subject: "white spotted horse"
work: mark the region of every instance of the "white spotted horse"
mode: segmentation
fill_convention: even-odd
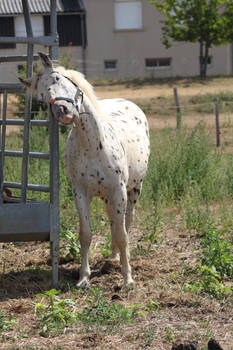
[[[30,79],[26,80],[19,79],[22,83],[36,92],[38,99],[49,105],[55,118],[61,123],[73,125],[66,143],[64,155],[64,163],[68,177],[72,184],[72,190],[80,221],[81,266],[80,271],[80,276],[77,286],[83,288],[87,288],[90,275],[89,258],[89,249],[92,238],[90,223],[90,204],[93,196],[100,196],[104,200],[111,227],[112,245],[112,257],[116,257],[120,252],[120,262],[125,286],[133,284],[129,255],[128,231],[133,217],[133,210],[140,194],[143,179],[146,173],[150,149],[148,125],[145,115],[139,107],[130,101],[119,98],[98,100],[93,91],[92,87],[81,73],[61,67],[53,67],[52,62],[46,54],[39,53],[43,69]]]

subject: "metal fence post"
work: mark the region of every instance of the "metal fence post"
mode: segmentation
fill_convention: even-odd
[[[180,130],[181,128],[181,111],[179,101],[177,88],[175,86],[174,91],[174,95],[176,106],[176,112],[177,110],[176,119],[176,126],[177,130]]]
[[[51,229],[50,236],[50,245],[52,261],[52,280],[53,288],[58,288],[58,274],[59,252],[59,242],[60,224],[59,201],[59,129],[58,122],[54,118],[50,109],[49,113],[50,115],[50,153],[52,154],[50,164],[50,187],[51,191],[50,206],[50,225]],[[58,42],[57,25],[56,4],[56,0],[50,0],[51,19],[50,23],[50,27],[51,35],[57,38],[57,44]],[[58,59],[58,44],[50,46],[50,56],[56,65]]]
[[[219,115],[219,99],[217,99],[215,103],[215,109],[216,125],[216,146],[219,147],[220,145],[220,136],[221,132],[220,130]]]

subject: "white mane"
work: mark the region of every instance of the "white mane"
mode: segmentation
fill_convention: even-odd
[[[66,70],[64,67],[60,66],[53,69],[58,72],[64,76],[68,78],[80,87],[89,99],[93,105],[98,115],[102,119],[106,117],[105,113],[104,112],[101,108],[99,104],[98,99],[95,94],[92,85],[85,79],[83,74],[77,71],[73,70]]]

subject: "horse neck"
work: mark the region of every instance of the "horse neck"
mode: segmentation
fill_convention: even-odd
[[[89,149],[91,148],[98,151],[101,146],[104,142],[104,136],[101,119],[98,115],[96,110],[87,96],[83,95],[83,102],[80,108],[80,116],[75,125],[75,131],[77,135],[77,141],[81,147],[84,147]]]

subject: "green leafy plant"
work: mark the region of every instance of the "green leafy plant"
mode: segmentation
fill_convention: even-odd
[[[188,230],[194,230],[199,233],[203,233],[208,231],[208,228],[211,223],[211,215],[209,207],[208,202],[204,204],[201,203],[201,198],[200,187],[196,183],[192,183],[190,187],[188,188],[185,196],[181,202],[182,214],[182,218],[185,225]]]
[[[68,259],[72,257],[73,257],[79,261],[80,261],[81,257],[81,248],[78,235],[75,233],[69,230],[63,232],[63,236],[64,244],[61,248],[62,252],[63,250],[65,254]]]
[[[46,299],[46,303],[39,302],[35,304],[35,311],[38,318],[39,323],[41,327],[41,332],[44,336],[61,331],[65,327],[69,327],[73,325],[77,321],[77,317],[75,311],[75,304],[74,300],[70,299],[61,299],[58,295],[60,291],[53,289],[41,294],[37,294],[36,297]]]
[[[212,224],[202,238],[201,242],[202,254],[201,261],[202,265],[209,267],[213,269],[218,273],[219,273],[221,277],[226,276],[233,276],[233,244],[224,238],[225,231],[221,231],[216,228],[214,224]]]
[[[163,15],[162,26],[162,41],[166,48],[171,47],[173,41],[182,41],[196,43],[198,42],[200,46],[200,77],[206,77],[208,60],[209,58],[209,50],[212,46],[224,44],[230,42],[232,37],[232,29],[231,23],[233,15],[233,7],[229,1],[223,0],[195,0],[191,1],[181,0],[149,0]]]
[[[100,246],[100,250],[103,257],[107,257],[111,255],[111,232],[108,232],[106,241],[105,243],[101,243]]]
[[[232,187],[229,185],[232,184],[232,162],[231,158],[213,150],[213,144],[203,124],[199,123],[191,132],[182,129],[179,133],[175,133],[171,130],[165,130],[159,133],[153,132],[151,136],[151,153],[149,167],[144,183],[141,200],[144,205],[149,205],[153,206],[153,202],[162,199],[163,204],[170,204],[181,200],[187,195],[187,190],[193,187],[198,188],[199,196],[199,202],[203,203],[213,200],[218,200],[227,196],[232,196]]]
[[[87,303],[90,307],[85,307],[82,311],[77,314],[78,319],[82,322],[87,330],[89,330],[91,326],[95,326],[98,328],[105,326],[110,326],[111,330],[114,326],[130,322],[132,322],[134,317],[138,314],[137,306],[133,306],[125,307],[120,304],[116,304],[112,303],[110,304],[102,297],[102,291],[99,287],[94,289],[90,289],[89,292],[91,298],[87,299]]]
[[[143,233],[142,238],[141,240],[147,243],[147,252],[151,251],[154,244],[157,243],[157,244],[161,242],[163,238],[163,230],[164,226],[163,219],[163,209],[162,205],[160,201],[153,200],[153,204],[152,211],[149,212],[146,216],[145,220],[142,221],[142,229]]]
[[[186,283],[184,287],[184,289],[190,291],[191,293],[200,294],[207,293],[211,295],[217,299],[223,299],[224,297],[232,295],[232,291],[229,287],[225,286],[221,283],[221,276],[212,268],[210,268],[205,266],[201,266],[196,269],[195,279],[196,280],[191,283]]]
[[[15,320],[14,320],[12,315],[8,316],[7,317],[3,311],[0,311],[0,334],[5,331],[7,331],[11,329],[13,324],[14,324]]]

